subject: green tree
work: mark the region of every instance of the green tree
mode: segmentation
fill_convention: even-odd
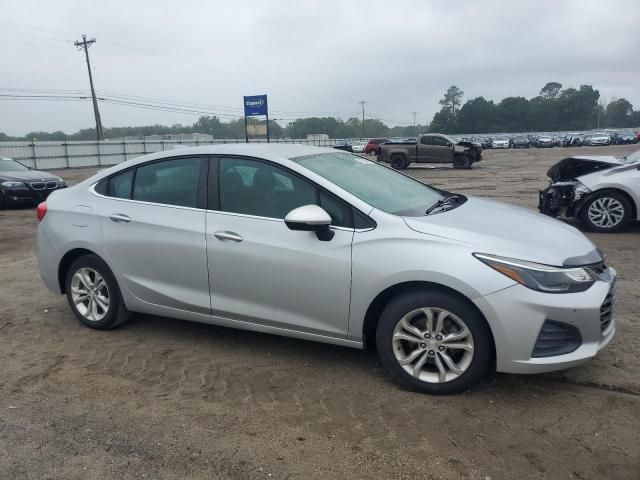
[[[497,113],[497,108],[493,101],[488,101],[482,96],[466,101],[459,111],[456,119],[457,123],[456,130],[459,133],[488,133],[497,131],[496,125]]]
[[[633,106],[626,98],[620,98],[609,103],[606,107],[604,112],[605,118],[605,126],[616,128],[638,126],[633,124]]]
[[[554,99],[559,96],[562,89],[562,84],[555,82],[549,82],[540,90],[540,96],[547,99]]]
[[[452,116],[455,117],[461,105],[462,99],[464,92],[456,86],[449,87],[444,96],[439,102],[443,109],[446,109],[450,111]]]

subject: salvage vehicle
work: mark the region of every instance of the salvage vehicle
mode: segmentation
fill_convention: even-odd
[[[554,142],[552,137],[548,136],[538,136],[535,144],[537,148],[551,148],[554,146]]]
[[[546,174],[550,179],[549,186],[539,193],[539,211],[544,214],[561,219],[577,219],[588,229],[598,232],[613,232],[621,230],[631,221],[639,220],[640,194],[640,150],[621,159],[610,156],[577,156],[564,159],[552,166]]]
[[[346,141],[343,142],[334,144],[332,148],[339,150],[350,152],[354,151],[353,150],[352,145]]]
[[[378,161],[389,163],[395,169],[404,170],[412,163],[453,163],[454,168],[470,168],[472,164],[482,159],[482,148],[479,143],[466,141],[457,142],[449,136],[441,134],[423,134],[418,137],[417,141],[386,143],[381,145],[381,150]]]
[[[506,149],[510,148],[510,143],[511,143],[509,139],[505,137],[495,137],[492,141],[491,148],[494,149]]]
[[[382,138],[374,138],[369,140],[364,151],[365,154],[374,155],[379,155],[380,151],[380,145],[389,141],[388,139]]]
[[[159,152],[123,162],[63,191],[54,192],[38,209],[37,245],[39,269],[46,286],[58,294],[65,294],[75,317],[87,327],[102,330],[119,326],[135,312],[281,335],[363,349],[374,345],[385,369],[404,386],[425,393],[448,394],[467,390],[488,372],[537,373],[572,367],[593,358],[614,336],[613,306],[616,271],[605,265],[602,253],[577,228],[516,206],[435,189],[375,161],[333,149],[291,144],[211,145]]]
[[[594,134],[590,134],[586,135],[583,139],[583,145],[588,146],[606,146],[612,144],[612,139],[610,135],[606,133],[596,133]]]
[[[578,134],[568,134],[563,138],[562,145],[564,147],[570,147],[574,146],[577,147],[581,147],[582,145],[582,137]]]
[[[530,148],[530,144],[528,138],[524,136],[517,136],[519,137],[514,137],[511,141],[511,146],[516,149],[519,148]]]
[[[616,132],[612,137],[612,144],[618,145],[625,144],[634,144],[638,142],[637,138],[633,133],[627,132]]]
[[[50,193],[58,189],[66,188],[66,184],[64,180],[58,176],[42,171],[32,170],[20,163],[10,158],[0,157],[0,209],[10,206],[14,206],[27,204],[34,206],[46,199]]]

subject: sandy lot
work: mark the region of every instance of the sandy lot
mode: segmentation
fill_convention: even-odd
[[[45,290],[37,272],[34,241],[36,223],[34,209],[0,211],[0,479],[140,479],[304,479],[308,478],[457,479],[640,479],[640,350],[638,308],[640,304],[640,225],[616,235],[589,235],[608,255],[608,261],[620,274],[616,321],[618,334],[607,349],[587,365],[553,375],[535,376],[502,375],[463,395],[439,399],[404,391],[386,378],[373,353],[167,319],[142,316],[114,331],[97,333],[78,324],[63,299]],[[571,149],[487,151],[484,160],[470,171],[418,167],[408,171],[427,183],[467,194],[490,197],[531,208],[537,205],[537,190],[546,184],[545,172],[552,163],[571,154]],[[582,154],[628,154],[638,147],[576,148]],[[92,169],[59,172],[72,183],[93,174]]]

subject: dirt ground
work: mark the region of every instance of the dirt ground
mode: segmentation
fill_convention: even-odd
[[[0,479],[187,479],[305,479],[309,478],[452,479],[640,479],[640,350],[638,308],[640,304],[640,225],[616,235],[588,235],[608,254],[608,263],[618,269],[620,277],[616,316],[617,334],[609,347],[590,363],[568,371],[542,376],[501,375],[462,396],[433,397],[406,392],[387,379],[379,365],[375,353],[161,318],[139,316],[121,328],[106,332],[91,331],[77,323],[64,299],[45,290],[37,271],[34,238],[36,222],[34,209],[0,211]],[[487,151],[484,160],[470,171],[419,167],[408,171],[426,183],[467,194],[490,197],[535,209],[538,189],[546,185],[545,171],[552,163],[576,151],[558,148],[545,150]],[[576,148],[579,153],[626,155],[638,147]],[[93,174],[93,169],[58,172],[71,183]]]

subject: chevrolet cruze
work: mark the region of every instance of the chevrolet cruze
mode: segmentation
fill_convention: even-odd
[[[357,348],[375,347],[387,371],[404,386],[425,393],[446,394],[466,390],[492,368],[502,372],[537,373],[575,366],[595,356],[614,336],[613,308],[616,271],[605,265],[602,253],[578,230],[561,222],[518,207],[432,188],[375,162],[345,152],[298,145],[253,144],[197,147],[146,155],[107,169],[71,188],[53,193],[38,209],[37,241],[40,272],[46,285],[55,293],[66,295],[75,317],[91,328],[110,329],[124,322],[135,312],[289,336]]]

